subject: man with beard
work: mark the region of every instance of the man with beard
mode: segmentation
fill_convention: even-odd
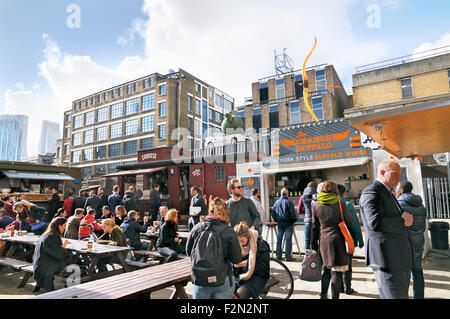
[[[245,198],[243,195],[243,188],[238,179],[233,179],[228,182],[227,188],[231,196],[231,197],[227,202],[229,209],[230,225],[233,229],[234,226],[239,224],[244,220],[251,229],[255,230],[259,227],[260,223],[260,217],[258,212],[254,204],[251,199]]]

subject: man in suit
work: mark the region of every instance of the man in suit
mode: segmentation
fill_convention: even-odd
[[[160,206],[160,198],[159,193],[160,187],[159,185],[155,185],[150,193],[149,207],[150,209],[151,216],[151,220],[152,222],[157,221],[157,218]]]
[[[114,214],[115,214],[116,207],[119,205],[123,206],[122,198],[119,193],[120,189],[121,188],[117,185],[116,184],[113,188],[113,194],[111,194],[108,198],[108,205],[111,213]]]
[[[72,203],[72,206],[71,211],[72,209],[71,215],[73,216],[77,208],[81,208],[84,210],[85,203],[87,198],[87,195],[85,191],[80,190],[79,193],[79,195],[75,197]]]
[[[411,214],[403,212],[394,194],[395,188],[399,183],[401,172],[400,164],[396,160],[386,159],[379,164],[377,172],[377,179],[363,191],[360,200],[361,215],[366,235],[366,264],[373,268],[375,277],[379,290],[381,299],[408,299],[408,293],[412,260],[412,250],[411,245],[406,227],[412,226],[413,218]]]
[[[100,219],[102,214],[101,208],[101,200],[100,198],[96,196],[96,191],[94,190],[93,189],[90,193],[90,197],[88,197],[84,205],[85,213],[88,214],[87,207],[90,206],[95,210],[95,219]]]
[[[97,191],[98,196],[100,200],[100,204],[99,207],[102,208],[105,206],[108,206],[108,194],[107,196],[103,187],[99,187]]]
[[[207,214],[207,209],[206,204],[203,198],[200,193],[201,193],[201,191],[199,187],[192,187],[190,191],[191,196],[192,196],[191,200],[190,207],[199,207],[202,209],[197,214],[193,215],[189,218],[188,224],[188,228],[190,232],[194,226],[198,223],[200,222],[200,216],[203,216]]]

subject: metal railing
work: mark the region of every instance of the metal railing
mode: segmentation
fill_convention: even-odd
[[[258,141],[243,142],[221,146],[213,147],[207,147],[200,149],[193,150],[192,155],[194,159],[204,157],[223,156],[227,156],[239,154],[243,154],[258,153],[268,157],[271,153],[270,147],[271,143],[270,139],[263,139]]]
[[[424,203],[427,208],[427,213],[429,218],[444,219],[450,219],[450,193],[449,180],[446,178],[427,178],[423,180],[424,196]]]
[[[374,63],[356,67],[356,73],[361,73],[374,70],[388,67],[402,64],[423,59],[445,54],[450,52],[450,45],[442,47],[433,49],[404,56]]]

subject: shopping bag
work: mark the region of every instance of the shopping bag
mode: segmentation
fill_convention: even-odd
[[[306,249],[304,258],[301,264],[301,268],[298,277],[302,280],[312,282],[316,282],[321,280],[322,268],[322,262],[319,254],[315,250]]]
[[[346,246],[346,250],[348,254],[353,255],[355,250],[354,243],[353,239],[346,225],[343,217],[343,213],[342,208],[341,201],[339,201],[340,209],[342,220],[343,221],[339,223],[339,227],[344,237]]]

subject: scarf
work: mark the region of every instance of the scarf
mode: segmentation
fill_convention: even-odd
[[[337,195],[330,193],[325,193],[321,192],[318,196],[317,200],[322,204],[327,205],[331,205],[335,204],[339,201],[339,197]]]
[[[243,257],[247,256],[248,254],[248,263],[247,261],[248,271],[245,273],[240,275],[240,280],[245,280],[243,281],[249,280],[252,276],[255,269],[256,260],[257,248],[257,243],[259,235],[257,231],[253,230],[249,229],[251,235],[249,241],[246,246],[242,247],[241,248],[242,253]]]

